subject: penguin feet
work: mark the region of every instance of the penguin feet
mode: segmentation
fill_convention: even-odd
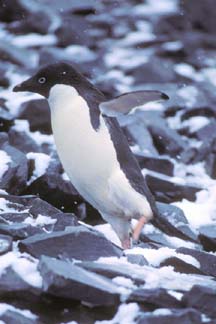
[[[134,241],[138,241],[143,227],[147,221],[145,217],[144,216],[140,218],[137,223],[133,231],[132,237]]]

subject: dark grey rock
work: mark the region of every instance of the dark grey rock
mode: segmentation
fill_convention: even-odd
[[[214,136],[216,129],[216,122],[214,121],[212,121],[212,122],[203,127],[196,132],[196,134],[199,140],[204,141],[207,139],[209,141],[214,138]]]
[[[36,319],[26,317],[20,313],[15,311],[7,310],[6,312],[1,315],[0,316],[0,321],[1,319],[4,323],[11,324],[43,324]]]
[[[38,145],[26,132],[16,131],[15,129],[11,128],[9,131],[8,135],[9,137],[9,141],[10,145],[16,148],[22,152],[24,153],[35,152],[40,152],[43,150]]]
[[[215,16],[215,5],[214,0],[208,0],[204,2],[201,0],[196,1],[196,0],[189,1],[181,0],[181,8],[183,11],[186,19],[191,22],[191,27],[196,30],[205,32],[215,34],[216,27]]]
[[[170,257],[168,258],[162,262],[160,264],[161,267],[166,266],[172,266],[176,272],[190,274],[199,274],[203,275],[203,272],[198,268],[191,264],[186,262],[183,260],[176,257]]]
[[[7,1],[8,0],[3,0],[1,4],[0,13],[0,20],[4,22],[10,22],[18,20],[22,20],[28,13],[21,1],[17,0]]]
[[[179,208],[173,205],[170,205],[158,202],[157,205],[160,214],[160,218],[161,218],[166,221],[167,221],[166,228],[167,226],[166,233],[170,235],[178,237],[184,240],[188,240],[190,241],[197,242],[197,235],[191,230],[183,211]]]
[[[57,220],[53,227],[52,231],[61,231],[65,230],[68,227],[74,226],[78,226],[79,225],[77,217],[74,214],[70,213],[61,213],[61,212],[57,214],[56,213],[54,218],[58,219]]]
[[[38,99],[40,100],[31,100],[26,102],[22,104],[20,113],[18,116],[19,119],[27,119],[29,122],[31,132],[32,131],[40,131],[41,133],[50,134],[52,133],[51,124],[50,110],[49,107],[47,100],[43,99]],[[43,116],[43,118],[40,117]]]
[[[210,225],[203,226],[199,228],[199,238],[201,243],[203,247],[206,251],[215,252],[216,252],[216,226],[215,226],[212,224]]]
[[[14,240],[18,240],[23,239],[28,237],[39,233],[43,233],[43,231],[41,228],[32,226],[28,224],[20,223],[14,223],[12,224],[0,224],[0,233],[12,236]]]
[[[88,229],[83,226],[77,226],[73,227],[69,227],[68,230],[51,233],[39,234],[32,237],[24,240],[19,243],[19,248],[23,251],[27,252],[36,257],[40,257],[42,254],[53,257],[60,257],[65,259],[69,258],[70,259],[74,258],[74,259],[91,261],[99,258],[100,257],[116,256],[119,257],[122,253],[120,249],[116,247],[101,234],[93,230]]]
[[[73,186],[70,181],[63,180],[62,175],[48,168],[45,174],[38,178],[30,184],[24,194],[31,194],[35,195],[40,194],[41,198],[59,209],[63,208],[65,212],[72,212],[76,210],[77,204],[83,202],[83,200]]]
[[[175,251],[178,253],[181,253],[190,255],[196,259],[200,264],[200,270],[204,273],[211,276],[216,276],[216,256],[212,254],[196,250],[185,248],[181,247],[183,248],[179,248]]]
[[[96,305],[112,305],[118,302],[119,298],[117,291],[117,287],[112,283],[112,281],[100,275],[94,274],[75,265],[71,263],[43,256],[42,257],[38,267],[40,272],[43,279],[43,291],[51,295],[66,298],[78,300],[87,302]]]
[[[29,213],[34,217],[36,218],[39,214],[52,217],[56,218],[55,217],[56,214],[60,213],[60,210],[56,208],[50,204],[43,200],[39,198],[36,198],[28,202],[27,205],[29,209]]]
[[[197,186],[193,185],[184,185],[176,183],[171,179],[173,178],[165,177],[161,174],[147,174],[146,176],[146,180],[148,185],[151,190],[155,195],[157,200],[168,203],[170,203],[175,201],[179,201],[185,198],[191,201],[195,201],[196,197],[196,193],[202,189]]]
[[[156,307],[159,308],[176,308],[181,307],[181,302],[171,295],[164,289],[163,288],[151,289],[146,289],[140,288],[135,290],[129,295],[129,296],[127,300],[129,302],[135,302],[139,303],[144,304],[145,308],[149,309],[150,310]]]
[[[202,324],[201,313],[191,308],[187,308],[187,309],[180,310],[176,310],[174,309],[170,311],[170,314],[164,315],[161,314],[157,315],[153,313],[148,313],[143,315],[141,314],[139,318],[137,320],[137,324],[165,324],[169,323],[176,324]]]
[[[32,68],[35,64],[34,55],[33,51],[18,47],[2,39],[0,45],[0,60],[3,61],[9,62],[22,67]]]
[[[14,119],[12,115],[5,109],[0,106],[0,131],[3,132],[8,132],[8,131],[13,124],[14,123]],[[1,86],[1,78],[0,80],[0,88]],[[1,74],[1,69],[0,72]]]
[[[22,223],[26,218],[30,216],[30,214],[26,212],[21,213],[17,212],[18,213],[1,213],[1,217],[5,220],[5,224],[6,222],[7,224],[11,222],[14,223],[14,222],[17,223]]]
[[[146,265],[148,265],[148,263],[146,259],[145,259],[143,255],[135,254],[127,254],[127,260],[128,262],[133,264],[137,264],[141,266]]]
[[[119,276],[129,278],[137,284],[143,284],[145,281],[143,275],[138,274],[135,272],[131,271],[132,267],[132,265],[126,265],[128,264],[121,265],[113,263],[114,264],[110,264],[99,262],[93,262],[83,261],[85,262],[77,263],[78,266],[87,270],[112,279]]]
[[[0,188],[5,190],[12,194],[21,194],[25,188],[27,183],[28,175],[28,162],[26,157],[24,153],[6,143],[1,146],[1,149],[5,151],[10,157],[12,161],[8,163],[8,169],[3,175],[1,180],[0,181]]]
[[[146,155],[137,155],[136,153],[136,158],[138,161],[141,168],[145,168],[151,170],[164,174],[165,174],[169,176],[173,176],[174,166],[173,162],[167,158],[165,157],[156,156]]]
[[[134,77],[135,83],[135,84],[150,83],[157,83],[170,82],[175,81],[175,73],[171,61],[166,60],[158,59],[154,56],[151,60],[146,63],[139,65],[131,70],[127,70],[127,74],[128,74]]]
[[[8,30],[12,33],[19,35],[30,33],[35,33],[42,34],[44,35],[48,33],[48,31],[50,24],[50,20],[48,16],[45,12],[40,11],[36,12],[32,12],[28,14],[28,16],[21,20],[11,22],[11,23],[7,25],[7,30]]]
[[[11,236],[6,235],[2,235],[1,233],[0,238],[0,255],[2,255],[12,250],[12,245],[13,241]]]
[[[71,15],[68,17],[64,17],[62,24],[56,29],[55,34],[57,36],[58,40],[58,46],[63,47],[64,47],[75,44],[89,46],[90,44],[90,39],[89,30],[91,29],[91,25],[83,16],[77,15]]]
[[[198,286],[200,285],[194,285],[190,291],[185,293],[183,297],[182,302],[188,307],[192,307],[211,317],[215,318],[216,314],[215,304],[216,302],[216,292],[215,290],[208,287]]]

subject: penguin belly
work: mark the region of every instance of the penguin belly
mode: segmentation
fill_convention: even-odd
[[[115,150],[109,131],[102,116],[100,116],[100,125],[98,131],[92,127],[89,110],[87,103],[78,93],[73,87],[66,85],[56,85],[51,89],[48,101],[51,109],[51,119],[53,132],[58,154],[65,170],[75,188],[83,197],[89,203],[103,214],[129,218],[139,218],[144,215],[151,213],[150,205],[145,197],[134,190],[120,167]]]

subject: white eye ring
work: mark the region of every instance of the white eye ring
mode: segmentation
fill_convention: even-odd
[[[46,82],[46,78],[44,77],[40,77],[38,80],[38,81],[40,84],[44,84]]]

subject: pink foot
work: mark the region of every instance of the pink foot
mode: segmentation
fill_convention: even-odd
[[[128,238],[126,239],[122,241],[121,240],[122,247],[125,251],[125,249],[130,249],[131,247],[131,242],[130,238]]]
[[[132,234],[134,240],[137,241],[138,241],[139,237],[143,227],[146,222],[146,218],[144,216],[140,218],[137,224],[134,229],[133,234],[133,236]]]

